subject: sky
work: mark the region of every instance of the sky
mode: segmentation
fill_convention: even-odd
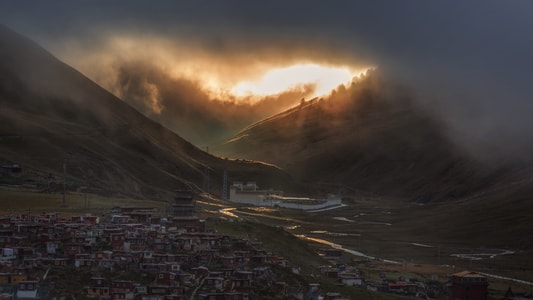
[[[106,1],[0,1],[0,19],[2,23],[34,40],[58,57],[119,96],[127,96],[120,74],[137,72],[138,68],[127,69],[142,64],[145,69],[161,71],[170,76],[186,77],[214,92],[209,97],[220,99],[232,96],[224,93],[236,86],[259,80],[270,70],[298,64],[314,64],[351,71],[354,76],[369,68],[377,68],[390,78],[409,88],[421,104],[439,115],[460,140],[482,148],[487,141],[512,155],[529,155],[533,138],[533,84],[533,34],[533,2],[526,0],[496,1],[427,1],[423,0],[321,1]],[[154,114],[166,107],[155,99],[149,106]],[[158,91],[147,85],[143,93],[157,96]]]

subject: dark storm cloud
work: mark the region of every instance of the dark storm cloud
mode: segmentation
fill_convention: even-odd
[[[533,26],[533,1],[381,1],[372,1],[154,1],[3,1],[0,5],[0,16],[5,24],[37,41],[61,58],[72,41],[82,45],[89,51],[96,50],[107,36],[123,33],[166,38],[180,37],[221,56],[254,56],[259,59],[269,55],[303,56],[333,63],[364,63],[377,66],[384,72],[408,86],[416,93],[421,103],[442,116],[461,143],[467,141],[471,148],[480,148],[489,144],[513,155],[523,155],[533,149],[530,144],[533,139],[530,117],[533,113],[532,87],[530,83],[533,73],[533,35],[529,32]]]

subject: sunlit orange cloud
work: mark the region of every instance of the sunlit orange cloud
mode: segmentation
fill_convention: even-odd
[[[314,93],[308,96],[320,96],[328,93],[339,85],[347,83],[369,68],[363,65],[350,65],[338,62],[332,63],[332,59],[328,58],[328,53],[315,54],[310,58],[303,55],[301,48],[289,49],[276,49],[270,46],[255,53],[244,51],[216,51],[197,42],[177,39],[171,40],[155,36],[140,37],[127,34],[111,35],[93,49],[89,50],[75,42],[68,44],[61,56],[66,61],[112,92],[116,93],[116,72],[124,62],[133,60],[150,62],[168,74],[176,78],[185,78],[197,83],[212,99],[237,101],[252,100],[269,95],[279,94],[289,90],[296,90],[302,86],[314,86]]]
[[[316,64],[298,64],[282,68],[277,68],[270,70],[262,76],[260,80],[256,81],[244,81],[240,82],[231,89],[232,93],[238,96],[251,95],[268,95],[277,94],[295,87],[301,86],[303,84],[313,84],[315,87],[314,96],[320,96],[328,93],[341,84],[349,83],[356,74],[347,68],[331,67],[327,67]]]

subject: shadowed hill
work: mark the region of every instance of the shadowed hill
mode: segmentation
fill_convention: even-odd
[[[287,175],[278,169],[265,164],[222,160],[202,151],[159,124],[150,120],[72,68],[58,60],[33,42],[0,25],[0,119],[0,163],[19,163],[25,168],[35,169],[42,174],[62,174],[64,161],[66,161],[68,177],[79,184],[105,193],[119,193],[139,197],[166,197],[178,186],[184,184],[195,187],[203,185],[205,171],[209,168],[213,190],[220,190],[223,168],[229,169],[230,179],[253,179],[266,186],[278,187],[291,181]]]
[[[247,128],[215,150],[224,155],[264,161],[278,165],[299,180],[332,189],[339,186],[382,194],[405,196],[427,201],[437,197],[460,197],[489,186],[506,173],[485,166],[468,156],[448,139],[442,126],[426,112],[417,108],[406,91],[388,83],[376,72],[353,83],[348,89],[342,86],[327,99],[314,99],[283,113],[258,123]]]

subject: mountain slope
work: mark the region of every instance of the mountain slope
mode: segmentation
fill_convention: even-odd
[[[375,72],[345,88],[341,87],[327,99],[314,99],[283,113],[251,126],[215,149],[223,155],[260,160],[278,165],[299,180],[332,189],[338,184],[349,188],[385,194],[418,198],[424,201],[437,197],[459,197],[484,188],[502,176],[504,172],[487,167],[477,162],[453,145],[444,133],[442,126],[426,113],[414,105],[407,92],[390,84]]]
[[[231,175],[239,179],[249,178],[275,187],[279,182],[290,182],[286,174],[269,165],[222,160],[200,150],[167,129],[144,116],[70,67],[61,62],[36,44],[5,27],[0,26],[0,120],[0,163],[19,163],[26,169],[34,169],[43,174],[50,173],[55,176],[62,174],[64,162],[70,179],[78,186],[86,186],[101,192],[121,193],[141,197],[165,197],[181,184],[200,187],[204,179],[205,170],[209,167],[211,176],[219,176],[221,182],[223,168],[227,168]],[[213,189],[220,189],[220,185],[213,181]]]

